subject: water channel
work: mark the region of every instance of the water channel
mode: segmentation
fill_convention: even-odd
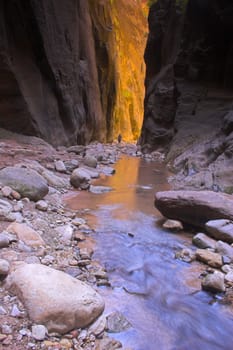
[[[135,350],[221,350],[233,350],[233,315],[221,304],[212,302],[213,297],[207,293],[201,291],[201,281],[199,277],[202,267],[197,263],[190,264],[174,259],[175,251],[191,245],[191,235],[187,233],[175,234],[160,228],[161,215],[153,208],[153,196],[155,191],[168,189],[166,168],[162,164],[132,157],[124,157],[115,164],[116,171],[115,175],[98,180],[98,184],[112,187],[113,191],[102,194],[93,194],[82,191],[68,200],[68,205],[74,209],[90,208],[89,217],[95,229],[95,257],[107,269],[112,288],[102,286],[99,290],[106,302],[106,314],[115,311],[121,311],[133,326],[128,331],[112,335],[123,343],[125,348],[129,347]]]

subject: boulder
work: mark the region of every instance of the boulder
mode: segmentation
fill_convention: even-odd
[[[214,271],[214,273],[208,274],[202,281],[201,286],[202,284],[202,289],[205,290],[216,293],[225,291],[224,279],[224,275],[222,272],[218,271]]]
[[[71,185],[75,187],[76,188],[88,189],[90,185],[91,176],[83,169],[82,168],[78,168],[74,170],[71,175],[70,180]]]
[[[229,243],[233,243],[233,222],[229,220],[224,219],[221,219],[217,220],[211,220],[206,223],[205,227],[208,233],[213,237],[219,240],[221,240],[225,241]]]
[[[215,249],[216,245],[216,241],[205,234],[203,233],[197,233],[193,238],[192,240],[193,244],[200,248],[204,249],[206,248],[210,248]]]
[[[97,160],[94,156],[86,155],[84,159],[84,164],[89,167],[94,168],[98,167],[97,166]]]
[[[49,185],[54,187],[61,188],[68,188],[69,186],[69,181],[65,178],[60,177],[56,175],[52,172],[48,170],[44,170],[41,174],[47,181]]]
[[[197,249],[196,254],[196,259],[207,264],[208,265],[212,267],[219,268],[223,265],[222,258],[222,257],[220,254],[209,251],[205,249]]]
[[[89,286],[65,273],[40,264],[29,264],[21,263],[15,266],[15,270],[8,275],[6,283],[6,288],[12,293],[16,294],[27,309],[29,316],[33,322],[46,326],[49,332],[66,333],[75,328],[82,328],[92,323],[102,312],[104,308],[104,303],[100,295]]]
[[[10,186],[14,190],[18,192],[22,197],[27,197],[33,201],[37,201],[41,199],[48,193],[49,189],[45,179],[41,176],[35,171],[30,169],[15,167],[6,167],[0,171],[0,183],[5,186]]]
[[[209,191],[164,191],[155,193],[155,207],[167,218],[178,220],[196,226],[203,227],[207,221],[217,219],[226,219],[233,220],[233,197],[230,195]]]

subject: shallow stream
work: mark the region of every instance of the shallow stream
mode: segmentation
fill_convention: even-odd
[[[135,350],[215,350],[220,349],[233,350],[233,315],[229,313],[225,307],[217,302],[213,303],[213,297],[207,293],[201,291],[201,281],[199,277],[202,267],[198,262],[190,264],[174,259],[175,251],[191,245],[191,235],[187,233],[175,234],[160,228],[161,215],[153,207],[153,196],[155,191],[168,189],[166,169],[159,163],[146,161],[138,158],[128,157],[122,157],[115,166],[116,171],[115,175],[98,180],[98,184],[112,187],[113,191],[102,194],[93,194],[83,191],[72,197],[68,202],[73,209],[90,208],[89,217],[96,231],[94,235],[96,244],[94,258],[100,261],[106,268],[112,288],[106,287],[98,288],[106,302],[106,314],[115,311],[121,311],[133,327],[124,332],[112,335],[123,343],[125,348],[130,347]]]

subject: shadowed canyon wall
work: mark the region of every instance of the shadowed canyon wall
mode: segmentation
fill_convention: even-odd
[[[146,15],[141,1],[128,0],[125,4],[123,0],[102,1],[72,0],[1,0],[0,8],[0,127],[25,134],[39,136],[55,145],[84,144],[94,140],[104,141],[113,139],[121,132],[124,139],[132,139],[138,136],[143,116],[143,87],[144,71],[142,59],[146,37]]]
[[[165,150],[167,154],[167,160],[171,168],[177,175],[174,181],[174,186],[178,188],[204,188],[232,192],[233,175],[232,161],[233,151],[233,5],[231,0],[158,0],[151,6],[149,14],[149,35],[145,52],[146,72],[146,90],[144,119],[141,137],[141,144],[144,151]]]

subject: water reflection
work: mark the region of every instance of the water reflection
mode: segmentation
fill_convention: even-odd
[[[114,190],[109,193],[98,195],[83,192],[74,198],[69,200],[69,205],[76,209],[85,208],[91,208],[93,213],[96,217],[96,250],[95,257],[104,264],[109,273],[113,289],[102,288],[101,292],[106,300],[106,312],[117,310],[121,311],[128,319],[133,327],[127,331],[114,336],[123,342],[125,346],[130,346],[136,350],[194,350],[198,349],[213,350],[222,349],[229,350],[233,348],[232,323],[232,318],[224,312],[218,304],[212,305],[208,304],[211,298],[208,294],[200,291],[199,268],[195,264],[189,265],[173,259],[175,251],[190,244],[190,238],[179,235],[175,235],[160,229],[157,224],[159,215],[153,207],[153,196],[155,191],[168,188],[166,171],[161,164],[145,162],[135,158],[122,158],[116,166],[116,175],[99,180],[102,185],[111,186]],[[190,274],[196,283],[190,283]]]

